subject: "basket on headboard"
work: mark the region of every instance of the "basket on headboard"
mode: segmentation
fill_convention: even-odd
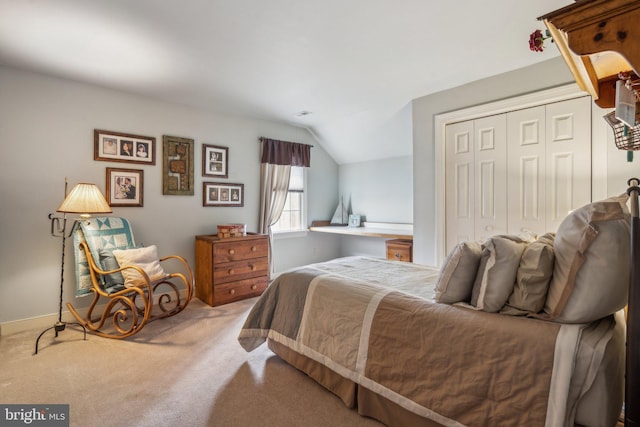
[[[611,126],[614,132],[615,143],[618,149],[630,151],[635,151],[640,150],[640,124],[630,127],[615,117],[615,111],[612,111],[604,116],[605,121]]]

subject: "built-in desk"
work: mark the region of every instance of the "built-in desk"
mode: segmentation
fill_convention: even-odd
[[[336,226],[326,225],[319,225],[325,222],[314,222],[309,229],[310,231],[357,236],[362,236],[397,239],[413,239],[413,224],[384,223],[374,222],[363,222],[363,227]]]

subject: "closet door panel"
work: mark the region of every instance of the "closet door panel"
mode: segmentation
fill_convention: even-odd
[[[446,163],[445,183],[446,189],[445,201],[446,205],[446,229],[445,233],[447,254],[458,242],[473,240],[474,236],[474,200],[473,189],[474,169],[473,136],[473,122],[462,122],[446,126],[446,145],[445,149]]]
[[[546,160],[548,167],[546,178],[546,186],[549,193],[546,214],[548,231],[556,231],[558,227],[569,211],[591,202],[591,110],[589,96],[575,99],[549,104],[546,108],[546,118],[547,126],[546,133],[547,145]]]
[[[505,234],[507,230],[507,189],[506,120],[506,115],[502,114],[473,120],[475,135],[475,226],[475,240],[483,241],[488,237],[498,234]]]
[[[545,176],[546,172],[545,147],[545,106],[540,106],[507,113],[507,143],[508,169],[507,191],[508,197],[508,234],[515,234],[528,233],[543,234],[546,230],[545,218],[546,204]]]

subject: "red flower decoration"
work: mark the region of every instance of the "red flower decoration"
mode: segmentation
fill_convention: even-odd
[[[544,49],[544,40],[551,38],[547,29],[546,33],[546,38],[543,34],[541,30],[536,30],[530,34],[529,41],[529,46],[531,51],[538,52],[542,52]]]

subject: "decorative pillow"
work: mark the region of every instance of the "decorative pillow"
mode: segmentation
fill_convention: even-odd
[[[630,217],[626,204],[627,194],[586,205],[570,213],[559,226],[554,243],[555,266],[544,310],[548,318],[564,323],[587,323],[616,312],[627,304],[629,275],[630,241]]]
[[[458,302],[468,302],[470,298],[473,284],[482,254],[482,249],[480,243],[474,242],[462,242],[454,247],[447,257],[441,269],[435,288],[435,301],[441,303],[452,304]]]
[[[160,264],[156,245],[146,247],[122,250],[114,250],[113,254],[121,267],[130,266],[137,266],[143,269],[151,281],[155,281],[167,275],[166,274]],[[141,274],[134,269],[125,269],[121,271],[125,281],[125,286],[130,287],[143,285],[145,282]]]
[[[108,274],[103,276],[104,282],[104,288],[108,293],[112,290],[119,290],[116,288],[122,288],[125,282],[125,281],[121,272],[114,272],[116,273]],[[107,271],[115,270],[121,268],[111,250],[102,249],[99,251],[100,261],[103,269]]]
[[[517,272],[516,283],[512,293],[507,303],[500,312],[509,315],[524,315],[530,313],[537,313],[543,310],[553,272],[554,263],[553,244],[556,233],[548,233],[529,243],[523,252]]]
[[[527,245],[525,241],[516,236],[501,235],[488,238],[482,245],[483,253],[472,290],[471,305],[477,309],[489,312],[498,312],[506,303],[513,290],[522,253]]]

